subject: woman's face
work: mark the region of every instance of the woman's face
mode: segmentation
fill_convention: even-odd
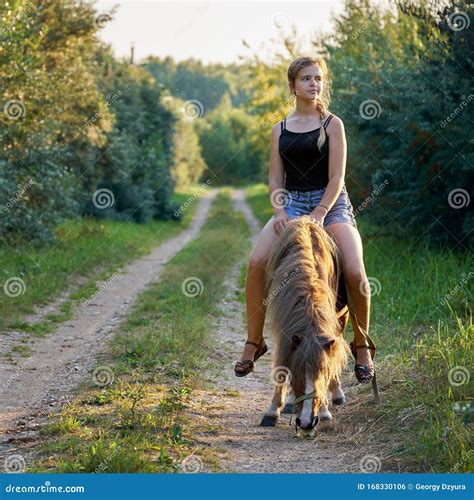
[[[299,70],[295,79],[294,85],[294,89],[296,92],[297,97],[308,100],[316,100],[316,98],[320,96],[323,88],[323,80],[322,82],[323,75],[321,70],[318,66],[311,64]]]

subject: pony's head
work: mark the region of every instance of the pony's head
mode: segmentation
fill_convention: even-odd
[[[347,361],[348,347],[342,336],[342,329],[336,313],[336,259],[340,258],[336,244],[330,235],[322,228],[313,223],[311,217],[303,216],[289,221],[280,234],[270,253],[266,270],[266,280],[268,312],[274,343],[274,368],[285,367],[288,371],[288,378],[296,399],[297,417],[296,421],[297,429],[313,433],[318,420],[317,414],[321,404],[327,405],[327,393],[329,384],[333,381],[339,381],[340,374]]]

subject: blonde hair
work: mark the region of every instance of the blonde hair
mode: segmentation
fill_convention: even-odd
[[[319,57],[305,56],[300,56],[292,61],[289,66],[287,72],[288,82],[290,90],[294,96],[293,86],[294,87],[297,74],[302,69],[313,64],[319,67],[322,73],[322,79],[324,83],[322,92],[320,98],[318,95],[316,102],[316,107],[321,115],[321,125],[320,134],[317,142],[317,146],[320,151],[326,140],[326,133],[324,125],[329,117],[328,110],[331,98],[331,93],[332,81],[329,69],[325,60]]]

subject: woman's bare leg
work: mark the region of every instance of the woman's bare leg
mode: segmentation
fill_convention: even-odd
[[[336,241],[343,258],[343,274],[353,300],[354,311],[351,311],[351,321],[354,333],[354,339],[357,346],[369,345],[365,339],[365,335],[368,335],[370,312],[370,287],[366,274],[363,259],[363,250],[361,238],[357,229],[350,224],[344,223],[335,223],[326,227],[327,232],[331,234]],[[370,367],[373,366],[372,360],[369,349],[357,349],[357,363],[365,364]]]
[[[263,331],[266,311],[265,272],[267,258],[273,244],[278,237],[273,228],[273,219],[270,219],[259,235],[254,249],[250,257],[247,271],[246,292],[247,322],[247,340],[260,344],[263,338]],[[252,359],[257,349],[253,344],[245,344],[241,360]]]

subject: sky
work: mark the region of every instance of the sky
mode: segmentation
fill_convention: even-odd
[[[228,1],[224,0],[207,2],[195,1],[163,1],[151,0],[129,1],[109,1],[99,0],[94,3],[99,15],[108,11],[115,5],[119,7],[112,21],[103,23],[104,27],[100,33],[100,38],[112,45],[116,57],[129,57],[132,41],[135,46],[135,63],[151,55],[163,57],[172,56],[177,62],[193,57],[205,63],[224,63],[239,62],[238,56],[251,57],[255,51],[265,61],[271,61],[270,39],[282,39],[282,34],[291,32],[291,24],[295,25],[302,41],[302,50],[311,49],[309,42],[317,31],[326,33],[332,30],[331,13],[337,14],[343,12],[344,0],[320,0],[284,2],[264,1]],[[242,42],[243,38],[250,45],[251,49],[246,48]]]

